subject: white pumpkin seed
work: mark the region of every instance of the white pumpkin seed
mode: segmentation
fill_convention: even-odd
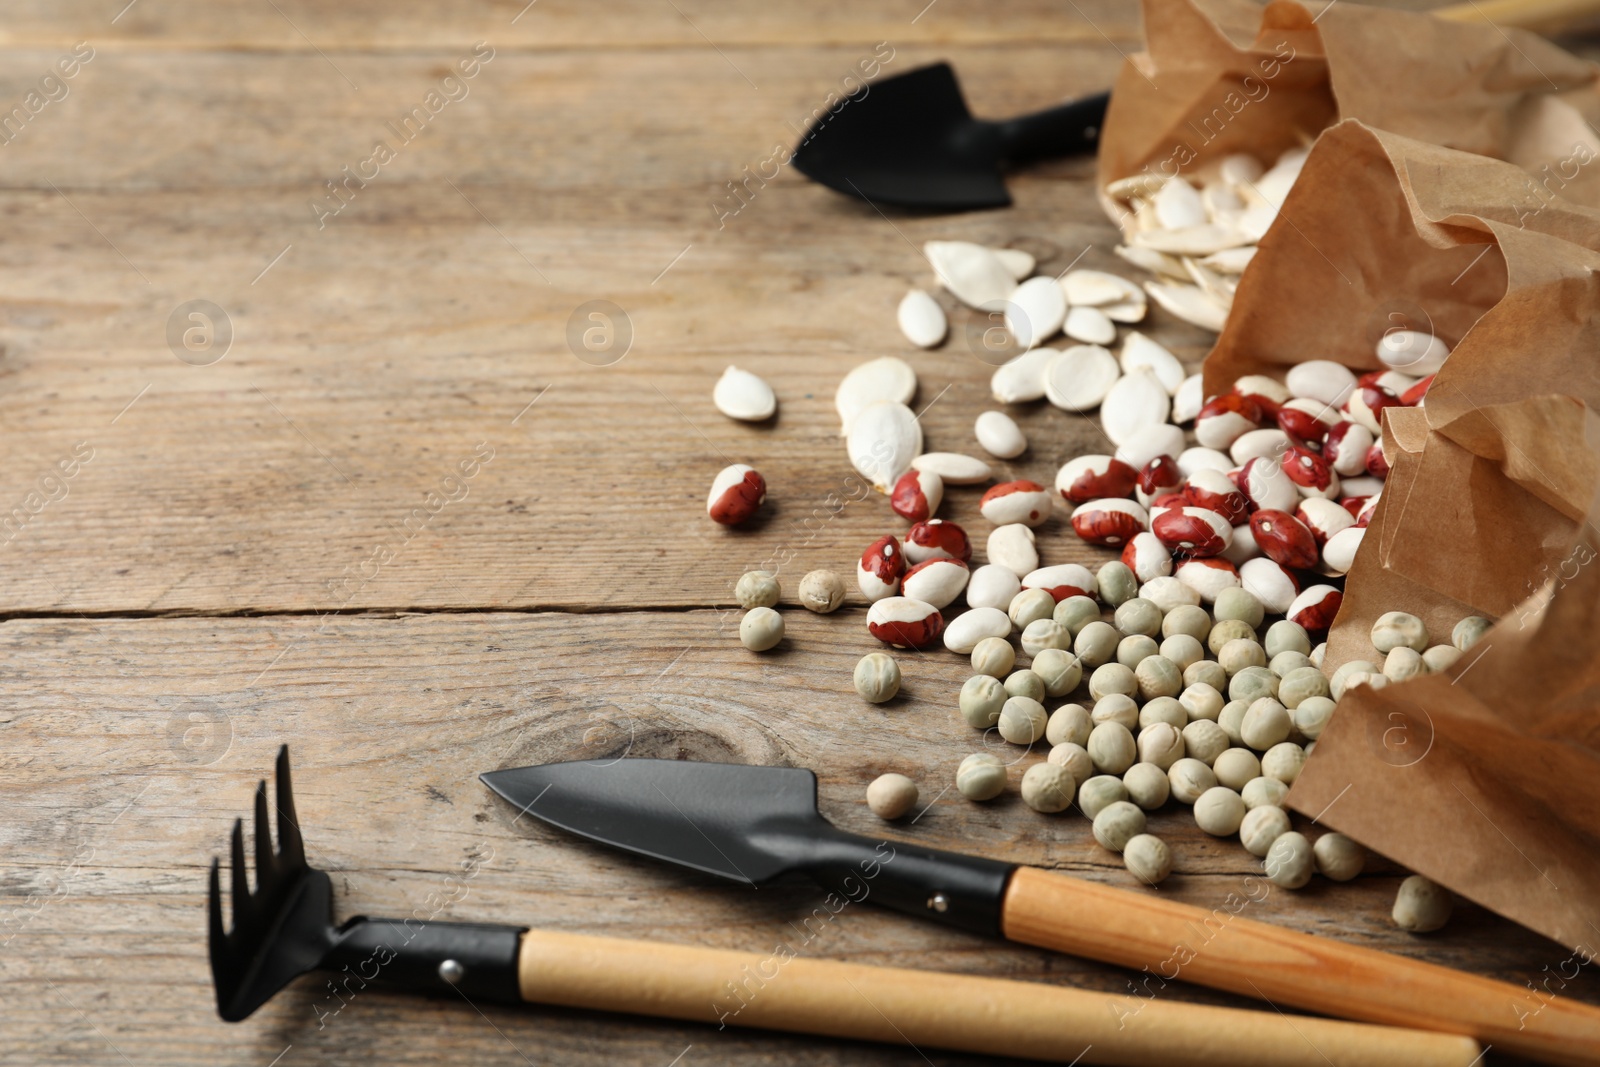
[[[1051,404],[1068,411],[1084,411],[1099,405],[1120,375],[1116,360],[1108,350],[1096,345],[1076,345],[1065,350],[1052,359],[1046,369],[1044,380],[1045,395]]]
[[[1142,292],[1136,284],[1120,276],[1102,271],[1082,269],[1069,271],[1060,279],[1060,286],[1068,303],[1074,306],[1101,307],[1105,305],[1126,302],[1142,302],[1144,298]]]
[[[1189,277],[1179,258],[1155,250],[1137,245],[1119,245],[1115,250],[1116,254],[1128,262],[1151,273],[1186,281]]]
[[[1136,235],[1135,243],[1139,246],[1178,256],[1202,256],[1251,243],[1255,239],[1235,227],[1207,223],[1182,229],[1144,232]],[[1249,216],[1248,210],[1241,218]]]
[[[1149,424],[1164,424],[1170,411],[1171,401],[1168,392],[1151,371],[1140,368],[1123,376],[1115,382],[1101,404],[1101,418],[1107,437],[1119,446],[1133,437],[1140,430]]]
[[[1219,175],[1222,180],[1236,187],[1256,181],[1264,171],[1263,164],[1254,156],[1244,153],[1234,153],[1223,158],[1219,165]]]
[[[994,248],[992,250],[1015,280],[1021,281],[1029,277],[1033,272],[1036,265],[1036,260],[1034,256],[1023,250],[1011,248]]]
[[[1194,374],[1185,378],[1174,395],[1173,409],[1170,417],[1174,423],[1188,423],[1195,419],[1204,403],[1202,374]]]
[[[1196,285],[1206,296],[1225,310],[1231,309],[1234,287],[1222,276],[1200,264],[1198,260],[1186,257],[1183,261]]]
[[[1114,341],[1116,334],[1115,324],[1099,309],[1090,307],[1072,307],[1066,313],[1063,329],[1069,338],[1091,345],[1105,345]]]
[[[943,341],[948,331],[947,318],[943,310],[930,294],[920,289],[911,289],[901,301],[897,310],[898,325],[905,337],[914,344],[923,348],[933,348]]]
[[[1054,279],[1046,275],[1029,279],[1016,288],[1006,305],[1004,317],[1007,328],[1019,344],[1025,349],[1036,347],[1053,336],[1060,330],[1068,312],[1066,297]]]
[[[1277,207],[1267,203],[1254,203],[1231,224],[1251,242],[1258,242],[1264,237],[1277,217]]]
[[[937,474],[944,483],[959,485],[978,484],[988,480],[992,474],[989,465],[980,459],[963,454],[946,452],[936,452],[919,454],[911,462],[911,467],[916,470]]]
[[[1005,403],[1018,403],[1040,399],[1045,395],[1044,376],[1049,363],[1060,352],[1050,348],[1035,348],[1018,356],[996,369],[991,378],[991,392],[995,400]]]
[[[975,435],[980,445],[993,456],[1002,459],[1009,459],[1021,455],[1027,448],[1026,437],[1013,419],[1001,412],[988,410],[978,417],[975,424]]]
[[[1125,375],[1141,369],[1149,370],[1165,388],[1169,396],[1177,393],[1185,378],[1185,371],[1180,361],[1163,346],[1135,330],[1125,336],[1120,355],[1120,364]]]
[[[714,387],[713,400],[716,407],[724,414],[736,420],[758,422],[770,418],[776,410],[776,397],[770,385],[753,373],[729,365]]]
[[[1113,304],[1103,305],[1099,309],[1107,318],[1116,323],[1135,324],[1141,322],[1146,316],[1148,308],[1148,303],[1141,291],[1139,300]]]
[[[1197,286],[1156,282],[1145,282],[1145,288],[1156,303],[1175,316],[1194,325],[1219,333],[1226,323],[1226,313],[1208,298]]]
[[[1229,184],[1219,182],[1208,185],[1199,193],[1209,220],[1218,222],[1230,219],[1245,210],[1247,204]]]
[[[1016,280],[997,255],[985,246],[963,241],[929,241],[924,244],[923,250],[941,285],[960,301],[977,310],[1000,311],[1016,286]]]
[[[1261,200],[1275,207],[1281,207],[1300,173],[1303,160],[1295,161],[1285,159],[1245,188]]]
[[[921,453],[923,442],[922,428],[914,413],[903,403],[887,401],[870,405],[859,412],[852,422],[847,441],[847,448],[852,464],[860,475],[871,480],[880,491],[887,493],[911,466],[913,459]]]
[[[1189,182],[1181,177],[1173,177],[1163,184],[1152,200],[1157,217],[1163,228],[1170,230],[1177,230],[1200,226],[1207,222],[1207,213],[1201,196]]]
[[[1209,255],[1200,260],[1203,265],[1218,273],[1235,275],[1242,274],[1244,270],[1256,253],[1256,247],[1252,245],[1228,249]]]
[[[865,362],[852,369],[841,382],[836,392],[836,408],[842,420],[841,436],[848,435],[852,421],[859,412],[872,404],[887,401],[909,404],[916,392],[917,380],[915,372],[909,364],[896,357],[888,356]]]

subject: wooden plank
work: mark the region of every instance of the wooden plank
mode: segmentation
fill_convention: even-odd
[[[246,1023],[232,1028],[214,1019],[203,947],[203,872],[283,739],[293,744],[298,802],[312,862],[333,872],[339,914],[403,915],[440,906],[438,919],[527,922],[571,931],[761,950],[788,936],[821,899],[805,887],[753,891],[616,855],[521,820],[474,781],[481,770],[555,759],[650,755],[804,765],[819,771],[823,811],[844,828],[1060,869],[1097,881],[1131,885],[1115,856],[1097,848],[1081,815],[1042,816],[1021,807],[1013,783],[1035,754],[1000,745],[1020,760],[1005,798],[978,806],[943,791],[960,756],[982,744],[951,707],[964,665],[953,655],[905,653],[908,697],[884,707],[865,707],[849,690],[849,667],[868,645],[857,610],[826,618],[788,611],[789,637],[779,652],[756,657],[737,647],[727,620],[714,613],[537,613],[269,619],[14,620],[0,627],[5,702],[0,790],[0,913],[9,943],[0,958],[9,1000],[0,1063],[160,1062],[164,1064],[266,1063],[292,1044],[288,1062],[436,1063],[443,1054],[471,1062],[531,1062],[666,1062],[692,1044],[684,1062],[907,1063],[904,1051],[555,1011],[483,1009],[363,990],[341,1011],[320,980],[303,979]],[[1379,860],[1356,882],[1265,895],[1254,917],[1516,981],[1541,980],[1567,952],[1467,904],[1445,930],[1423,939],[1396,931],[1385,917],[1399,874]],[[865,907],[845,909],[802,949],[815,956],[1009,976],[1126,993],[1130,975],[1111,967],[988,941]],[[1209,908],[1258,881],[1259,864],[1234,844],[1208,838],[1176,807],[1151,818],[1176,851],[1180,870],[1159,893]],[[917,777],[932,805],[913,825],[884,826],[861,803],[864,783],[890,769]],[[1225,1004],[1241,1001],[1174,983],[1158,994]],[[1600,1000],[1591,984],[1573,983],[1563,994]],[[480,869],[468,878],[460,865],[475,854]]]
[[[964,332],[939,352],[913,355],[893,325],[893,307],[908,284],[926,284],[917,245],[931,236],[1028,243],[1051,269],[1110,263],[1115,234],[1084,191],[1087,160],[1057,165],[1016,181],[1017,208],[955,218],[890,218],[785,174],[720,225],[711,205],[727,188],[706,180],[755,161],[850,50],[821,57],[776,51],[762,67],[789,72],[784,102],[745,106],[705,87],[725,73],[699,53],[612,60],[499,56],[441,140],[419,145],[318,230],[304,177],[336,173],[380,123],[348,109],[322,128],[313,94],[274,120],[271,86],[321,77],[317,59],[258,56],[200,60],[163,78],[159,59],[105,55],[83,71],[82,109],[16,141],[14,180],[33,187],[0,195],[9,224],[0,270],[8,307],[0,437],[14,460],[0,476],[0,515],[12,514],[11,569],[0,612],[324,611],[393,608],[666,606],[722,603],[742,568],[788,555],[786,578],[823,565],[848,573],[862,546],[897,523],[878,497],[835,510],[851,493],[831,395],[849,366],[887,351],[911,355],[923,373],[929,446],[968,450],[991,368],[970,353]],[[1021,416],[1036,446],[1006,472],[1047,482],[1071,454],[1108,449],[1092,422],[1034,405]],[[764,521],[731,533],[706,521],[702,500],[715,470],[734,460],[756,462],[773,487]],[[200,297],[227,309],[238,339],[219,363],[197,368],[174,357],[165,335],[175,308]],[[637,340],[620,364],[592,367],[568,350],[568,318],[591,299],[612,300],[631,315]],[[710,385],[730,361],[768,375],[783,399],[776,425],[754,428],[727,422],[710,407]],[[149,82],[174,150],[133,159],[115,147],[141,111],[131,88]],[[995,85],[1017,86],[1017,71],[1058,66],[1060,50],[977,50]],[[434,60],[382,60],[394,99],[417,97]],[[203,143],[229,121],[242,128],[213,171],[196,171]],[[640,102],[626,129],[587,136],[585,115],[612,114],[623,98]],[[1047,559],[1092,558],[1059,522],[1044,530]],[[82,441],[94,456],[65,487],[39,482]],[[1156,335],[1198,357],[1205,335],[1155,315]],[[465,487],[442,482],[483,443],[495,456]],[[951,518],[974,521],[976,493],[952,493]],[[672,119],[698,93],[714,111],[687,123]],[[1103,57],[1070,76],[1090,84],[1113,66]],[[541,101],[559,81],[572,110],[551,110]],[[467,496],[419,516],[430,493]],[[242,86],[231,99],[204,92],[212,83]],[[290,147],[315,142],[314,164]]]

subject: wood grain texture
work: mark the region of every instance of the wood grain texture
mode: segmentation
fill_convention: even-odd
[[[547,830],[494,799],[474,778],[482,770],[559,759],[640,755],[794,764],[818,770],[823,813],[846,829],[1060,870],[1106,884],[1133,886],[1118,857],[1097,847],[1081,815],[1040,816],[1021,805],[1014,784],[1040,754],[1010,748],[1012,788],[993,804],[973,805],[946,788],[961,757],[986,745],[953,708],[967,665],[949,653],[905,654],[906,691],[888,706],[866,707],[850,690],[850,667],[869,646],[860,609],[825,617],[789,610],[785,645],[760,657],[738,648],[728,619],[709,611],[599,615],[507,613],[370,616],[9,621],[0,627],[4,708],[0,818],[0,971],[9,994],[0,1063],[121,1063],[181,1064],[266,1063],[291,1043],[293,1063],[486,1061],[520,1062],[507,1039],[536,1062],[665,1064],[690,1044],[701,1063],[907,1063],[907,1052],[542,1009],[472,1009],[365,989],[342,1008],[324,979],[304,978],[242,1025],[215,1019],[203,946],[203,875],[283,739],[294,747],[296,796],[311,862],[333,874],[338,913],[527,923],[551,929],[762,952],[784,939],[811,957],[1037,980],[1119,994],[1133,1012],[1150,996],[1244,1007],[1251,1001],[1176,982],[1160,990],[1129,971],[949,930],[869,907],[848,907],[823,921],[824,894],[802,886],[752,890],[618,854]],[[1385,914],[1402,872],[1377,859],[1357,881],[1270,894],[1251,910],[1261,920],[1522,983],[1548,981],[1567,951],[1468,905],[1441,932],[1422,939],[1395,930]],[[1185,809],[1154,813],[1151,828],[1173,844],[1179,872],[1150,895],[1212,909],[1259,878],[1259,860],[1195,829]],[[864,785],[887,770],[914,776],[931,806],[913,823],[884,825],[865,809]],[[1560,995],[1600,1000],[1584,974]]]
[[[1137,40],[1137,6],[1127,1],[795,5],[477,0],[457,4],[25,0],[0,25],[0,116],[10,112],[77,40],[96,54],[0,151],[0,545],[0,987],[0,1064],[642,1063],[796,1065],[923,1063],[916,1051],[553,1009],[484,1009],[302,981],[241,1027],[215,1020],[203,950],[203,874],[282,739],[292,741],[311,859],[332,872],[341,912],[526,922],[557,929],[762,952],[813,917],[822,897],[802,887],[750,891],[631,860],[513,820],[473,778],[493,766],[622,753],[801,764],[819,771],[825,812],[842,825],[1127,884],[1119,861],[1093,844],[1083,819],[1032,814],[1014,796],[975,806],[942,792],[960,758],[982,744],[953,711],[965,664],[941,652],[907,656],[904,695],[882,709],[861,706],[848,673],[870,642],[858,603],[827,619],[790,609],[786,645],[758,658],[736,644],[730,586],[747,566],[775,565],[789,588],[813,566],[849,571],[865,543],[904,524],[851,491],[831,395],[849,366],[891,352],[914,360],[930,445],[970,451],[990,372],[958,335],[941,351],[912,354],[892,322],[901,293],[928,280],[916,247],[932,237],[1024,244],[1047,266],[1118,266],[1082,160],[1045,165],[1013,179],[1014,209],[941,218],[877,214],[792,174],[730,190],[801,128],[879,41],[896,49],[885,74],[949,57],[977,114],[1004,116],[1105,87]],[[1402,936],[1386,918],[1399,870],[1377,859],[1357,882],[1273,896],[1259,918],[1596,1002],[1590,976],[1556,984],[1565,951],[1470,906],[1430,938]],[[1011,977],[1141,997],[1130,972],[848,908],[803,946],[810,957]],[[1161,897],[1212,907],[1259,865],[1174,810],[1153,820],[1180,860]],[[311,209],[482,40],[496,55],[335,217]],[[1034,448],[1001,472],[1047,481],[1068,456],[1106,449],[1093,422],[1035,406],[1017,412]],[[761,520],[738,532],[705,521],[704,491],[729,461],[754,461],[773,488]],[[625,308],[636,338],[621,362],[596,367],[568,349],[568,317],[597,298]],[[225,308],[236,336],[214,365],[180,362],[166,337],[174,308],[200,298]],[[781,396],[773,425],[734,426],[711,408],[710,383],[733,361],[767,376]],[[913,825],[884,828],[860,802],[866,782],[889,769],[916,776],[933,806]],[[1154,312],[1151,333],[1193,361],[1209,338]],[[1097,559],[1056,519],[1041,531],[1048,562]],[[1243,1007],[1243,999],[1176,984],[1160,997]],[[977,530],[975,491],[958,490],[945,513]],[[482,444],[494,450],[470,480],[445,482]],[[938,1065],[993,1061],[928,1051]]]

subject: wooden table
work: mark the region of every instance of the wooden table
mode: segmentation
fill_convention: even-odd
[[[979,114],[1016,113],[1107,84],[1140,37],[1133,3],[845,3],[715,6],[678,0],[628,0],[597,11],[574,0],[368,3],[31,0],[12,5],[0,30],[0,115],[20,104],[79,40],[93,55],[2,143],[0,521],[6,528],[0,635],[0,1062],[17,1064],[634,1063],[649,1065],[980,1062],[974,1058],[558,1010],[504,1010],[364,991],[345,1002],[304,978],[242,1026],[216,1020],[204,948],[204,872],[282,741],[292,742],[311,861],[333,873],[340,913],[429,914],[766,951],[819,903],[815,891],[734,887],[625,858],[513,819],[474,778],[502,765],[627,753],[801,764],[819,771],[825,813],[851,830],[885,831],[862,804],[864,784],[889,769],[916,776],[932,806],[891,835],[1128,884],[1119,861],[1093,844],[1081,815],[1036,816],[1014,797],[974,806],[946,791],[955,763],[980,743],[953,709],[965,662],[942,652],[906,654],[904,698],[869,708],[851,692],[852,663],[872,647],[858,599],[828,618],[790,607],[782,648],[757,657],[738,646],[731,584],[744,569],[778,559],[789,599],[801,574],[826,565],[848,576],[863,545],[900,525],[879,498],[852,498],[831,394],[848,367],[882,353],[910,355],[930,448],[968,450],[990,372],[959,336],[937,352],[909,354],[892,318],[900,294],[924,278],[923,239],[962,238],[1029,248],[1047,268],[1114,266],[1115,234],[1091,200],[1085,159],[1017,176],[1015,209],[944,218],[886,217],[784,172],[731,193],[875,55],[886,74],[951,57]],[[1437,936],[1410,938],[1386,919],[1400,871],[1379,861],[1357,882],[1272,895],[1258,917],[1521,983],[1566,957],[1560,948],[1469,905]],[[848,909],[807,947],[814,955],[1129,991],[1129,972],[946,931],[873,909]],[[1212,907],[1259,865],[1172,810],[1153,819],[1180,859],[1162,894]],[[1019,414],[1034,448],[1003,471],[1048,482],[1064,458],[1099,449],[1093,423],[1033,405]],[[703,495],[716,469],[751,461],[772,486],[762,520],[737,532],[707,522]],[[733,425],[711,407],[710,384],[729,362],[764,374],[782,398],[773,426]],[[599,299],[626,311],[632,346],[580,360],[568,344],[575,308]],[[1157,313],[1149,328],[1188,358],[1201,357],[1208,338]],[[1042,530],[1047,561],[1091,560],[1094,554],[1054,521]],[[955,491],[947,515],[976,520],[976,492]],[[1173,987],[1162,995],[1238,1004],[1201,989]],[[372,173],[375,141],[396,147]]]

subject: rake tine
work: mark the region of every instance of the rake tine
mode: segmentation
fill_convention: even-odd
[[[276,864],[268,815],[265,781],[259,781],[255,797],[254,849],[256,864],[256,880],[258,893],[268,893],[276,883]]]
[[[209,876],[208,899],[208,941],[214,974],[218,971],[223,958],[225,935],[221,899],[219,864],[217,859],[213,858]]]
[[[286,744],[280,748],[276,763],[276,780],[279,839],[279,853],[284,862],[286,870],[293,870],[306,866],[303,843],[293,800],[288,749]]]
[[[236,937],[243,936],[251,925],[251,901],[243,840],[242,820],[236,819],[233,827],[231,843],[231,868],[233,929]]]

